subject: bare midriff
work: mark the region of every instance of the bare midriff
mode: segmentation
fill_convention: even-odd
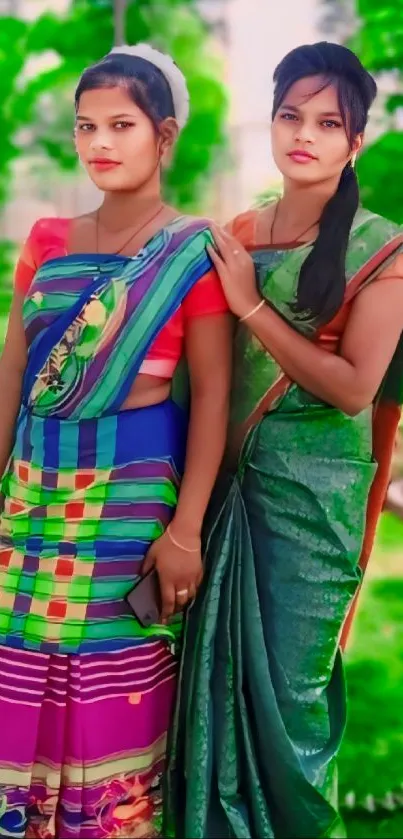
[[[164,402],[169,397],[171,386],[171,381],[167,379],[143,374],[139,374],[136,378],[132,385],[129,395],[121,406],[120,410],[126,410],[146,407]]]

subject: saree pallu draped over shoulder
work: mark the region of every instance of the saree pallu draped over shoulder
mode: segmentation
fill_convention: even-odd
[[[113,836],[159,836],[161,813],[160,781],[176,683],[177,655],[174,648],[181,629],[179,618],[168,626],[140,627],[124,600],[134,583],[149,545],[162,533],[174,513],[184,462],[187,431],[187,408],[171,400],[145,409],[120,410],[152,342],[198,280],[212,268],[205,246],[211,239],[205,223],[179,219],[157,234],[136,258],[80,255],[50,260],[39,268],[24,305],[28,358],[15,443],[2,488],[5,498],[0,537],[0,710],[3,734],[0,745],[0,835],[92,839]]]
[[[230,448],[238,450],[236,467],[222,473],[211,507],[206,534],[206,573],[200,595],[189,613],[167,781],[165,835],[203,839],[226,837],[265,839],[339,837],[346,835],[337,808],[336,757],[345,726],[346,703],[339,641],[361,581],[387,485],[393,442],[400,414],[403,380],[403,345],[399,345],[374,407],[353,418],[325,404],[288,380],[276,362],[243,325],[237,325]],[[336,352],[354,296],[402,249],[403,237],[394,224],[360,210],[353,225],[347,257],[347,287],[344,305],[333,322],[318,334],[308,316],[297,319],[293,310],[300,267],[309,252],[309,245],[286,251],[257,248],[241,228],[234,233],[252,250],[260,292],[295,329],[330,350]]]

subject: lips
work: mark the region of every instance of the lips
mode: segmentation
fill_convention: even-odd
[[[100,158],[101,159],[94,159],[90,161],[90,165],[99,171],[104,171],[109,170],[115,168],[120,165],[120,162],[108,159],[104,159]]]
[[[294,150],[287,155],[295,162],[298,163],[306,164],[311,162],[317,159],[316,157],[307,152],[300,150]]]

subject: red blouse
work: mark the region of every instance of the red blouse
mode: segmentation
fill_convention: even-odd
[[[140,369],[140,373],[171,379],[183,352],[186,321],[192,318],[225,313],[229,311],[217,272],[212,268],[197,282],[174,314],[160,332],[149,351]],[[17,264],[15,274],[15,287],[19,294],[26,295],[37,270],[43,263],[51,259],[66,256],[69,230],[71,219],[67,218],[39,219],[33,226],[24,246]]]

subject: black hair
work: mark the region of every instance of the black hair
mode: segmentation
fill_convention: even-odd
[[[175,110],[171,88],[163,73],[151,62],[141,57],[116,52],[108,55],[98,62],[85,70],[81,77],[75,93],[75,105],[77,111],[81,95],[86,91],[102,88],[121,87],[125,89],[132,100],[150,119],[158,134],[160,123],[169,117],[175,117]]]
[[[327,203],[321,217],[318,236],[300,271],[296,310],[314,318],[316,325],[322,325],[330,321],[341,307],[344,298],[346,285],[345,262],[351,228],[359,203],[359,187],[354,169],[349,162],[343,170],[336,193]],[[298,47],[284,57],[274,72],[274,84],[273,119],[291,86],[303,78],[318,75],[322,81],[318,88],[317,93],[330,85],[336,86],[341,115],[351,149],[355,138],[365,130],[368,118],[368,112],[378,90],[375,81],[352,51],[340,45],[326,42]]]

